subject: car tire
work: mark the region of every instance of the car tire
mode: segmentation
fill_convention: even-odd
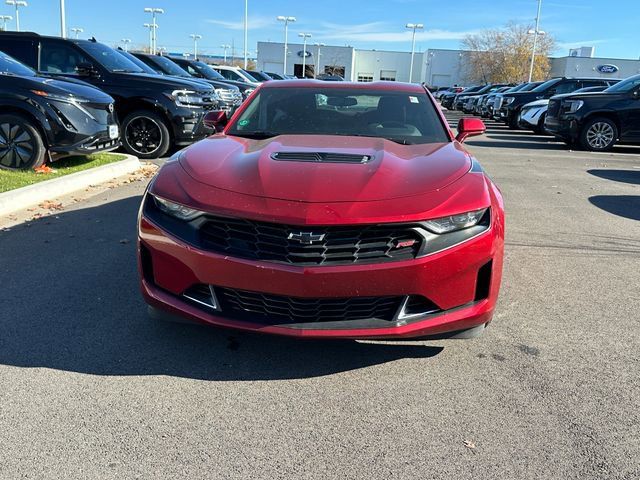
[[[509,129],[514,130],[519,130],[520,128],[518,117],[519,117],[519,112],[514,112],[514,115],[509,119],[507,124],[508,124]]]
[[[591,120],[584,126],[581,132],[579,141],[582,148],[591,151],[598,151],[602,152],[611,150],[615,144],[618,138],[618,127],[612,120],[603,117],[599,117]]]
[[[44,164],[46,157],[46,149],[39,131],[30,120],[19,115],[11,114],[0,115],[0,169],[13,170],[24,170],[36,168]]]
[[[160,116],[153,112],[148,110],[138,110],[127,115],[122,122],[122,143],[126,151],[130,154],[142,159],[153,159],[164,156],[170,147],[170,134],[165,122]]]

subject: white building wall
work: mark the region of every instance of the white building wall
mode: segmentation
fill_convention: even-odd
[[[324,46],[320,50],[319,66],[318,73],[324,73],[326,66],[341,66],[345,67],[345,78],[350,80],[353,69],[354,48],[350,47]],[[275,73],[282,73],[284,61],[284,43],[276,42],[258,42],[257,69],[265,71],[271,71]],[[294,74],[295,64],[302,64],[302,60],[303,44],[299,43],[288,43],[287,70],[286,74],[290,75]],[[318,63],[318,47],[310,43],[307,46],[308,56],[305,61],[307,65],[312,65],[316,66]]]
[[[375,50],[356,50],[355,55],[355,61],[354,74],[352,80],[357,81],[358,77],[363,78],[368,75],[372,76],[373,81],[378,81],[382,78],[390,79],[395,77],[395,81],[404,82],[409,82],[409,77],[411,61],[411,56],[410,52],[379,51]],[[422,68],[424,56],[422,52],[416,52],[414,58],[413,82],[420,82],[422,79]]]
[[[640,73],[640,60],[632,60],[605,58],[565,57],[552,59],[551,77],[587,77],[604,78],[623,79]],[[598,67],[603,65],[613,65],[617,67],[618,71],[614,73],[603,73],[598,70]]]

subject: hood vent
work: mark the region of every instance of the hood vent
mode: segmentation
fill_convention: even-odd
[[[369,155],[352,154],[321,152],[276,152],[271,155],[272,160],[283,161],[310,162],[325,163],[340,163],[363,164],[370,162],[373,157]]]

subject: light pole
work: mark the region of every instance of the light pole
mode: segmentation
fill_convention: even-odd
[[[326,45],[323,43],[314,43],[317,48],[316,63],[316,67],[314,71],[314,78],[317,78],[317,75],[320,68],[321,47],[323,47]]]
[[[80,33],[84,32],[83,28],[75,27],[74,27],[70,29],[75,35],[75,39],[78,39],[79,33]]]
[[[159,55],[162,56],[165,54],[163,53],[167,51],[167,48],[163,46],[159,47],[157,49]]]
[[[248,0],[245,0],[245,4],[244,25],[244,69],[246,70],[248,66]]]
[[[196,60],[198,59],[197,50],[197,44],[198,40],[202,38],[202,35],[196,34],[192,34],[188,35],[193,39],[194,43],[194,60]]]
[[[303,58],[302,73],[302,77],[306,79],[306,64],[307,50],[306,52],[307,39],[312,37],[312,34],[306,33],[299,33],[299,37],[303,38]]]
[[[7,22],[12,20],[13,18],[12,16],[6,15],[0,15],[0,21],[2,21],[2,31],[7,31]]]
[[[156,15],[165,13],[162,8],[149,7],[145,7],[144,12],[152,14],[151,33],[151,54],[156,54],[157,39],[157,35],[156,30],[158,27],[156,20]]]
[[[123,42],[124,46],[124,51],[127,52],[128,50],[128,44],[131,43],[131,39],[127,38],[123,38],[122,40],[121,38],[121,42]]]
[[[427,79],[428,86],[432,87],[432,80],[433,58],[436,54],[433,52],[429,52],[428,57],[427,64],[429,68],[429,73]]]
[[[227,53],[231,46],[227,44],[224,44],[220,46],[223,50],[224,52],[224,62],[226,65],[227,61]]]
[[[414,62],[415,48],[415,42],[416,30],[421,30],[425,27],[423,24],[415,23],[417,24],[411,23],[406,24],[406,28],[412,30],[412,41],[411,60],[409,80],[409,83],[412,83],[412,78]]]
[[[529,77],[529,82],[532,81],[537,44],[538,36],[547,34],[539,29],[540,23],[540,19],[542,3],[542,0],[538,0],[538,5],[535,30],[533,31],[529,30],[529,34],[534,34],[534,39],[531,58]]]
[[[66,21],[65,4],[65,0],[60,0],[60,20],[61,36],[62,38],[66,38]],[[77,35],[76,33],[76,37],[77,39]]]
[[[14,5],[15,9],[16,31],[20,31],[19,9],[19,7],[27,7],[28,5],[26,1],[24,0],[6,0],[5,4],[10,5]]]
[[[144,27],[149,29],[149,53],[152,53],[154,49],[153,50],[153,46],[154,36],[153,35],[154,29],[158,27],[158,25],[156,24],[144,23],[146,24],[143,24]]]
[[[284,56],[283,69],[283,73],[286,77],[287,71],[287,65],[288,43],[288,24],[296,21],[296,18],[291,16],[278,16],[277,19],[279,21],[284,22]]]

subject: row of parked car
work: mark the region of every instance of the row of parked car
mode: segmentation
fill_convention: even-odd
[[[95,40],[66,39],[43,36],[29,32],[0,32],[0,169],[30,169],[64,156],[114,150],[121,146],[129,153],[146,160],[164,156],[171,147],[190,144],[210,134],[212,130],[204,120],[207,112],[222,112],[231,115],[261,82],[284,78],[279,75],[245,71],[237,67],[221,65],[212,66],[193,59],[173,58],[114,49]]]
[[[617,143],[640,144],[640,74],[624,80],[596,78],[554,78],[544,82],[529,82],[516,85],[497,84],[471,86],[459,92],[459,87],[438,90],[433,94],[440,100],[443,107],[497,120],[505,123],[512,129],[532,130],[536,133],[553,135],[571,146],[593,151],[608,151]]]

